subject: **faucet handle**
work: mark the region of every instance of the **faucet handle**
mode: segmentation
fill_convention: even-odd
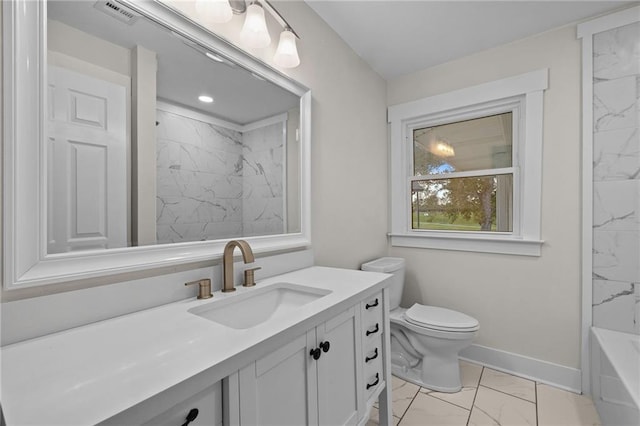
[[[190,282],[185,283],[185,286],[193,285],[198,284],[199,286],[199,290],[198,294],[197,299],[207,299],[213,297],[211,293],[211,280],[207,278],[206,279],[202,279]]]
[[[254,274],[256,270],[263,269],[260,267],[255,267],[253,268],[245,269],[244,272],[244,282],[243,286],[246,287],[250,287],[255,286],[255,278]]]

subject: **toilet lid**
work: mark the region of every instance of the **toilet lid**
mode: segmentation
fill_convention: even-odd
[[[420,326],[433,329],[447,331],[476,331],[479,327],[479,322],[474,318],[462,313],[452,310],[444,308],[432,306],[427,306],[416,303],[404,313],[407,321]]]

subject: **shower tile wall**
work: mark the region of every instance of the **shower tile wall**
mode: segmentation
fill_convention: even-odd
[[[640,334],[640,23],[635,23],[594,35],[593,43],[594,48],[593,67],[594,77],[593,88],[594,100],[593,225],[593,321],[594,326],[620,331]]]
[[[243,133],[164,111],[157,110],[157,239],[159,243],[168,243],[207,240],[279,233],[283,233],[283,147],[284,143],[283,124],[279,123]]]
[[[243,204],[242,213],[244,228],[244,236],[253,236],[284,233],[284,204],[283,192],[284,155],[285,125],[281,122],[243,133],[243,153],[244,157],[243,176]]]
[[[240,132],[213,125],[160,110],[157,113],[157,210],[157,239],[159,243],[167,243],[206,240],[242,236],[242,136]]]

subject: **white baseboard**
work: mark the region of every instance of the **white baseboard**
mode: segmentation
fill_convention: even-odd
[[[475,363],[497,370],[546,384],[576,393],[581,394],[581,370],[564,366],[533,358],[479,345],[474,344],[460,352],[460,358]]]

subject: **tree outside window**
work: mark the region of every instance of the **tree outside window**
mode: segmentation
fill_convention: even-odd
[[[413,164],[414,176],[411,181],[412,229],[421,230],[507,232],[513,231],[513,165],[512,157],[513,113],[508,112],[500,114],[429,127],[413,129]]]

